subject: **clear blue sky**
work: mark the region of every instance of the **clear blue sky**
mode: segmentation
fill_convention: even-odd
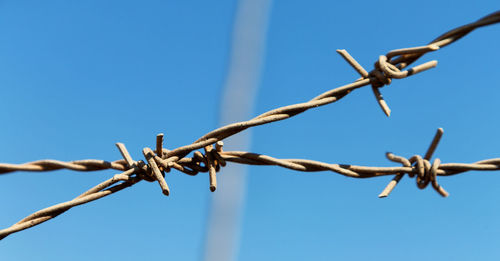
[[[141,159],[141,148],[154,145],[156,133],[166,134],[166,147],[173,148],[190,143],[217,126],[218,106],[226,72],[236,0],[214,1],[0,1],[0,120],[0,162],[17,163],[41,159],[73,160],[91,158],[115,160],[120,158],[114,142],[124,142],[135,159]],[[376,198],[391,177],[357,180],[326,172],[302,173],[275,167],[250,167],[246,202],[238,260],[500,260],[499,172],[476,172],[438,179],[451,195],[444,199],[430,188],[422,191],[415,186],[415,181],[405,177],[387,199]],[[425,57],[420,61],[439,60],[437,68],[404,80],[397,80],[381,90],[394,113],[387,119],[377,106],[369,88],[357,90],[337,103],[310,111],[288,120],[254,129],[252,151],[282,158],[304,158],[336,163],[382,166],[395,166],[383,157],[386,150],[405,156],[424,153],[437,127],[444,127],[445,135],[435,155],[445,162],[470,162],[500,156],[499,121],[500,67],[500,25],[494,25],[476,31],[453,45]],[[354,80],[359,76],[335,53],[335,49],[346,49],[368,70],[379,56],[392,49],[423,45],[451,28],[476,20],[498,9],[498,1],[425,1],[408,5],[398,1],[335,2],[337,1],[275,1],[272,6],[263,71],[254,115],[276,107],[305,101],[327,90]],[[0,242],[0,260],[197,260],[201,258],[210,195],[206,173],[191,177],[172,171],[167,178],[172,192],[170,197],[163,196],[156,183],[144,182],[112,196],[73,209],[51,221],[8,237]],[[72,198],[94,185],[112,176],[116,171],[88,172],[56,171],[43,173],[22,172],[0,176],[0,227],[5,228],[34,211]]]

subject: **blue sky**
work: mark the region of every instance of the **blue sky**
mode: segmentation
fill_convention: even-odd
[[[156,133],[165,132],[167,148],[174,148],[190,143],[217,126],[220,99],[226,73],[236,1],[216,1],[0,1],[0,86],[2,93],[0,116],[4,127],[0,129],[0,162],[19,163],[41,159],[73,160],[91,158],[113,160],[121,158],[113,143],[124,142],[135,159],[142,159],[141,148],[154,145]],[[275,167],[250,167],[238,260],[382,260],[419,260],[428,259],[459,260],[498,260],[500,239],[499,172],[475,172],[438,179],[451,196],[444,199],[429,187],[422,191],[406,176],[387,199],[376,198],[391,177],[357,180],[326,172],[302,173]],[[500,156],[499,111],[500,80],[497,76],[499,62],[500,25],[493,25],[476,31],[453,45],[423,57],[420,61],[439,60],[437,68],[406,79],[395,81],[381,90],[393,112],[389,119],[380,111],[369,88],[358,89],[337,103],[312,110],[288,120],[253,129],[251,151],[281,158],[303,158],[335,163],[378,166],[395,166],[383,156],[387,150],[406,157],[424,153],[438,127],[444,127],[445,134],[435,154],[444,162],[471,162]],[[271,8],[264,64],[255,107],[255,115],[280,106],[306,101],[325,91],[357,79],[358,74],[335,53],[335,49],[347,49],[367,70],[379,56],[393,49],[423,45],[450,29],[476,20],[499,9],[497,1],[425,1],[410,6],[396,1],[341,3],[330,1],[274,1]],[[0,242],[0,260],[132,260],[154,258],[178,260],[201,260],[210,196],[206,174],[191,177],[175,172],[167,174],[172,196],[164,198],[156,183],[144,182],[112,196],[73,209],[51,221],[8,237]],[[82,173],[63,170],[43,173],[22,172],[0,176],[0,226],[7,227],[34,211],[70,199],[116,173],[112,171]]]

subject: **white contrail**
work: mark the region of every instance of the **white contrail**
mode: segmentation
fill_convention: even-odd
[[[260,82],[260,73],[264,58],[266,33],[271,4],[271,0],[240,0],[236,11],[228,72],[221,102],[219,126],[248,119],[252,116],[253,107],[257,88]],[[246,192],[246,176],[247,166],[234,164],[228,164],[217,177],[219,185],[216,192],[211,195],[213,198],[209,210],[204,255],[204,261],[231,261],[236,259],[238,253],[242,212],[244,208],[244,200]],[[250,134],[248,130],[240,134],[231,137],[225,140],[225,149],[245,151],[250,149]]]

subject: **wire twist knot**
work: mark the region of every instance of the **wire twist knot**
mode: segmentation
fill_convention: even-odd
[[[369,73],[367,78],[371,78],[371,84],[373,88],[379,88],[390,84],[392,81],[391,75],[387,73],[381,68],[390,68],[394,70],[395,71],[399,71],[399,69],[390,63],[385,62],[384,66],[379,65],[381,64],[380,59],[374,64],[374,70],[373,70]]]
[[[447,191],[438,184],[437,179],[437,175],[441,162],[439,158],[435,158],[431,165],[430,160],[437,147],[444,132],[442,128],[438,128],[434,137],[423,159],[420,155],[415,155],[409,158],[400,157],[388,152],[386,155],[387,159],[394,162],[401,163],[404,167],[411,168],[411,170],[399,173],[394,177],[379,196],[380,197],[387,197],[406,173],[411,178],[416,176],[416,183],[418,188],[423,189],[427,187],[430,182],[434,188],[441,196],[446,197],[449,195]]]
[[[433,51],[438,50],[439,46],[434,44],[430,44],[425,46],[409,48],[399,49],[388,52],[386,55],[381,55],[374,65],[374,69],[369,73],[345,50],[336,50],[362,77],[356,81],[367,81],[366,83],[371,84],[374,95],[381,108],[386,115],[390,116],[391,111],[379,90],[383,86],[388,85],[392,82],[392,78],[401,79],[420,72],[427,70],[436,66],[438,61],[432,61],[421,64],[411,68],[408,70],[403,70],[407,65],[405,58],[412,55],[421,55]]]
[[[434,159],[432,163],[427,159],[423,158],[419,155],[415,155],[408,159],[409,163],[414,167],[416,172],[409,172],[408,174],[410,178],[416,176],[416,184],[419,189],[423,189],[427,187],[431,183],[433,188],[443,197],[447,197],[449,194],[445,189],[438,184],[437,179],[437,175],[441,162],[439,158]]]

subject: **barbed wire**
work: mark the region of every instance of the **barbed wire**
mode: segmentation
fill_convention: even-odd
[[[250,120],[227,125],[214,130],[204,135],[191,144],[171,150],[163,149],[163,134],[157,135],[155,151],[144,147],[143,152],[146,161],[134,161],[123,143],[115,144],[124,159],[111,162],[100,160],[82,160],[67,162],[52,160],[42,160],[20,164],[0,164],[0,175],[20,171],[49,171],[61,169],[68,169],[78,171],[93,171],[109,169],[118,170],[122,172],[88,190],[76,198],[38,211],[26,217],[8,228],[0,230],[0,240],[13,233],[38,225],[63,213],[75,206],[85,204],[110,195],[144,180],[151,182],[158,182],[163,193],[168,196],[171,192],[165,179],[165,173],[175,169],[189,175],[196,175],[201,172],[209,172],[210,191],[215,191],[217,187],[216,173],[229,162],[253,165],[273,165],[304,172],[331,171],[348,177],[359,178],[367,178],[390,175],[395,176],[378,197],[387,197],[406,173],[410,178],[416,177],[417,188],[423,189],[430,184],[442,196],[448,196],[448,192],[437,183],[437,176],[449,176],[473,170],[500,170],[500,158],[489,159],[471,163],[452,163],[442,164],[438,158],[430,161],[443,133],[442,128],[438,130],[424,157],[417,155],[406,158],[389,153],[385,156],[391,161],[403,165],[398,167],[373,167],[339,164],[334,164],[302,159],[278,159],[266,155],[237,151],[224,151],[222,140],[248,128],[286,119],[316,107],[323,106],[338,101],[356,89],[370,85],[378,103],[386,115],[390,116],[390,109],[380,92],[379,88],[390,84],[393,79],[402,79],[435,67],[438,62],[434,60],[413,67],[407,70],[403,70],[430,51],[435,51],[456,41],[477,28],[500,22],[500,10],[472,23],[451,30],[424,46],[393,50],[379,57],[372,71],[368,72],[345,50],[336,50],[362,77],[353,82],[325,92],[307,102],[281,107],[264,113]]]

